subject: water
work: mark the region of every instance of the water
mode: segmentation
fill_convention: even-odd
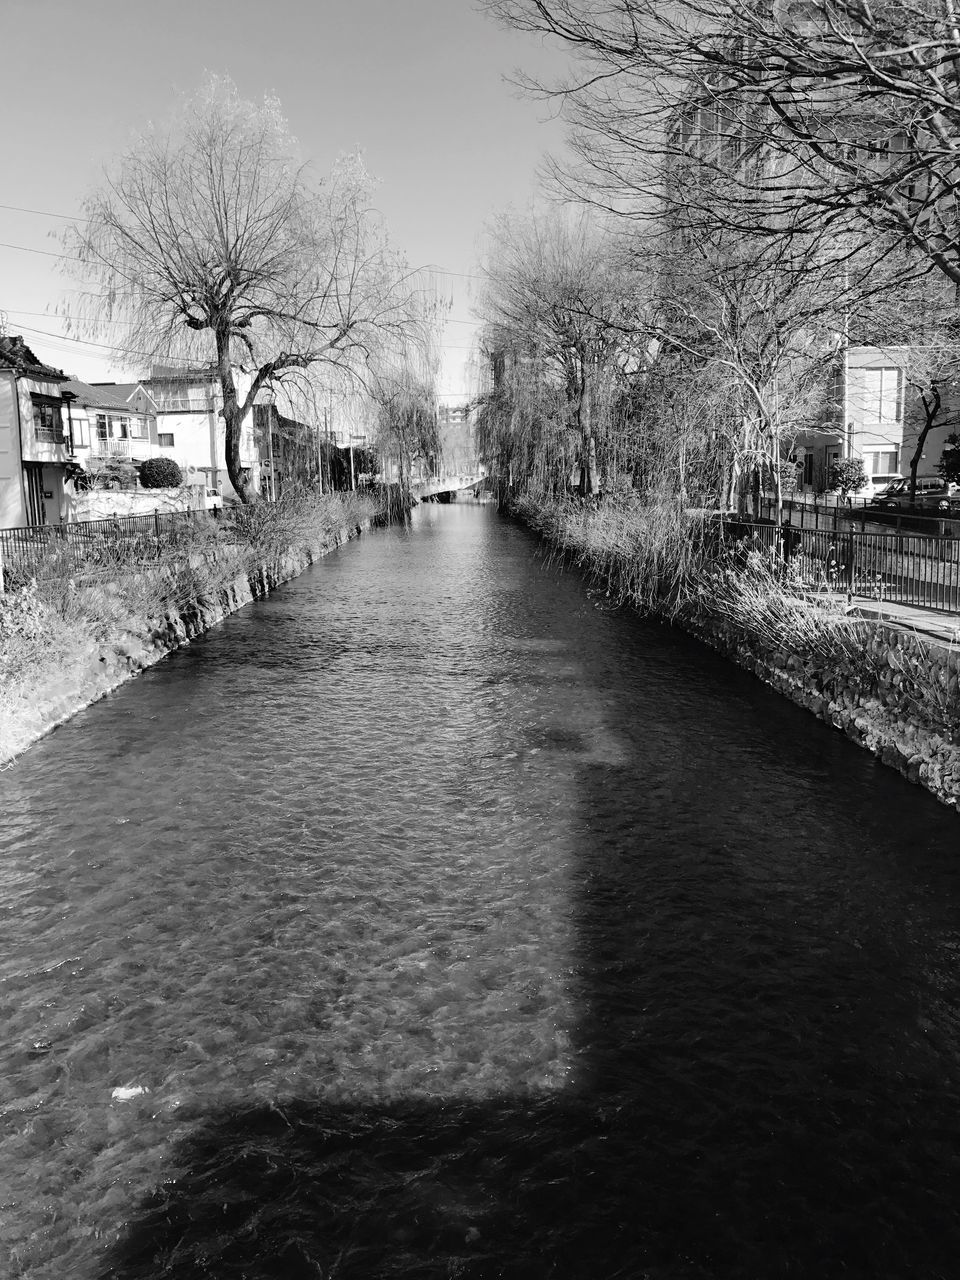
[[[58,730],[0,778],[6,849],[0,869],[0,1275],[36,1280],[179,1277],[683,1277],[955,1277],[959,1235],[958,818],[830,730],[683,636],[610,609],[578,576],[543,562],[531,537],[483,506],[424,507],[410,529],[368,534]]]

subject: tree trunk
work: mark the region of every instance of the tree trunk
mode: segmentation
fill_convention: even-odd
[[[587,380],[585,376],[580,381],[579,396],[575,410],[575,418],[580,429],[581,441],[581,476],[580,489],[582,496],[596,495],[599,491],[599,480],[596,459],[596,443],[592,427],[592,408]]]
[[[257,495],[250,485],[248,474],[242,467],[240,457],[240,446],[242,427],[242,415],[239,403],[229,355],[229,341],[226,335],[217,332],[217,354],[218,374],[222,392],[223,404],[222,414],[225,422],[225,454],[228,477],[241,502],[248,503],[256,500]]]
[[[927,438],[934,425],[941,407],[941,397],[938,389],[934,387],[931,391],[930,398],[923,392],[920,396],[925,415],[925,423],[918,437],[917,446],[910,463],[910,477],[909,498],[912,503],[915,499],[918,466],[922,458],[924,446]]]

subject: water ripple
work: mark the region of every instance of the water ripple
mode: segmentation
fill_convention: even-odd
[[[0,874],[1,1186],[6,1276],[234,1275],[607,1276],[941,1275],[960,1241],[949,1183],[958,1166],[957,819],[839,737],[680,635],[595,606],[581,581],[542,564],[529,537],[478,506],[424,510],[411,530],[380,532],[347,547],[63,727],[0,778],[8,844]],[[220,1195],[229,1231],[186,1207]]]

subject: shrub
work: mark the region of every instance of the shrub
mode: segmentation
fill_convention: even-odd
[[[137,473],[135,465],[128,459],[119,457],[102,460],[93,460],[87,477],[80,485],[80,489],[111,490],[128,490],[136,487]]]
[[[181,467],[172,459],[161,457],[156,457],[145,460],[140,467],[140,482],[143,487],[151,489],[169,487],[176,487],[182,484],[183,478]]]
[[[858,456],[835,460],[831,463],[828,480],[829,488],[834,491],[838,491],[843,499],[847,498],[849,494],[862,488],[866,485],[868,478],[862,461]]]

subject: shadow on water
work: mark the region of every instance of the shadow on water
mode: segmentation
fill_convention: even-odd
[[[298,1101],[205,1116],[174,1160],[183,1173],[147,1198],[100,1274],[102,1280],[160,1280],[165,1277],[501,1277],[762,1278],[776,1276],[953,1277],[959,1236],[954,1191],[960,1183],[957,1081],[944,1078],[942,1057],[901,1027],[913,1013],[885,1004],[885,983],[856,972],[857,940],[840,935],[819,954],[811,954],[790,898],[779,913],[724,912],[723,896],[736,893],[729,850],[715,850],[702,867],[673,867],[675,888],[663,889],[646,928],[630,839],[614,837],[580,887],[579,920],[585,1022],[578,1033],[590,1050],[578,1087],[557,1095],[348,1105]],[[584,803],[601,819],[615,778],[607,766],[584,771]],[[712,878],[713,908],[708,919],[692,904],[700,876]],[[910,966],[909,944],[900,938],[895,964]],[[758,956],[754,978],[744,978],[744,952]],[[774,978],[761,960],[772,948],[779,958]],[[661,977],[647,987],[642,965]],[[661,988],[673,971],[672,998]]]
[[[649,834],[658,780],[630,765],[584,759],[578,775],[580,829],[589,834],[575,881],[580,1063],[575,1086],[553,1094],[342,1104],[302,1099],[202,1116],[172,1161],[179,1175],[147,1196],[100,1271],[100,1280],[430,1277],[704,1280],[709,1277],[953,1277],[960,1238],[953,1191],[960,1183],[955,1045],[918,1025],[925,929],[949,923],[929,901],[913,923],[885,910],[883,877],[898,878],[903,833],[875,831],[879,859],[836,891],[808,854],[818,798],[797,805],[787,788],[754,800],[748,782],[718,782],[708,799],[692,797],[669,847]],[[684,764],[689,775],[706,777],[713,761],[707,743]],[[550,730],[556,750],[583,749],[574,729]],[[821,815],[841,840],[851,829],[840,811]],[[914,793],[891,775],[892,804]],[[712,834],[741,830],[750,848]],[[705,809],[722,810],[716,829],[703,826]],[[931,825],[946,836],[955,817],[945,814]],[[776,832],[776,857],[756,846]],[[743,829],[739,812],[763,807]],[[771,717],[794,715],[771,702]]]

